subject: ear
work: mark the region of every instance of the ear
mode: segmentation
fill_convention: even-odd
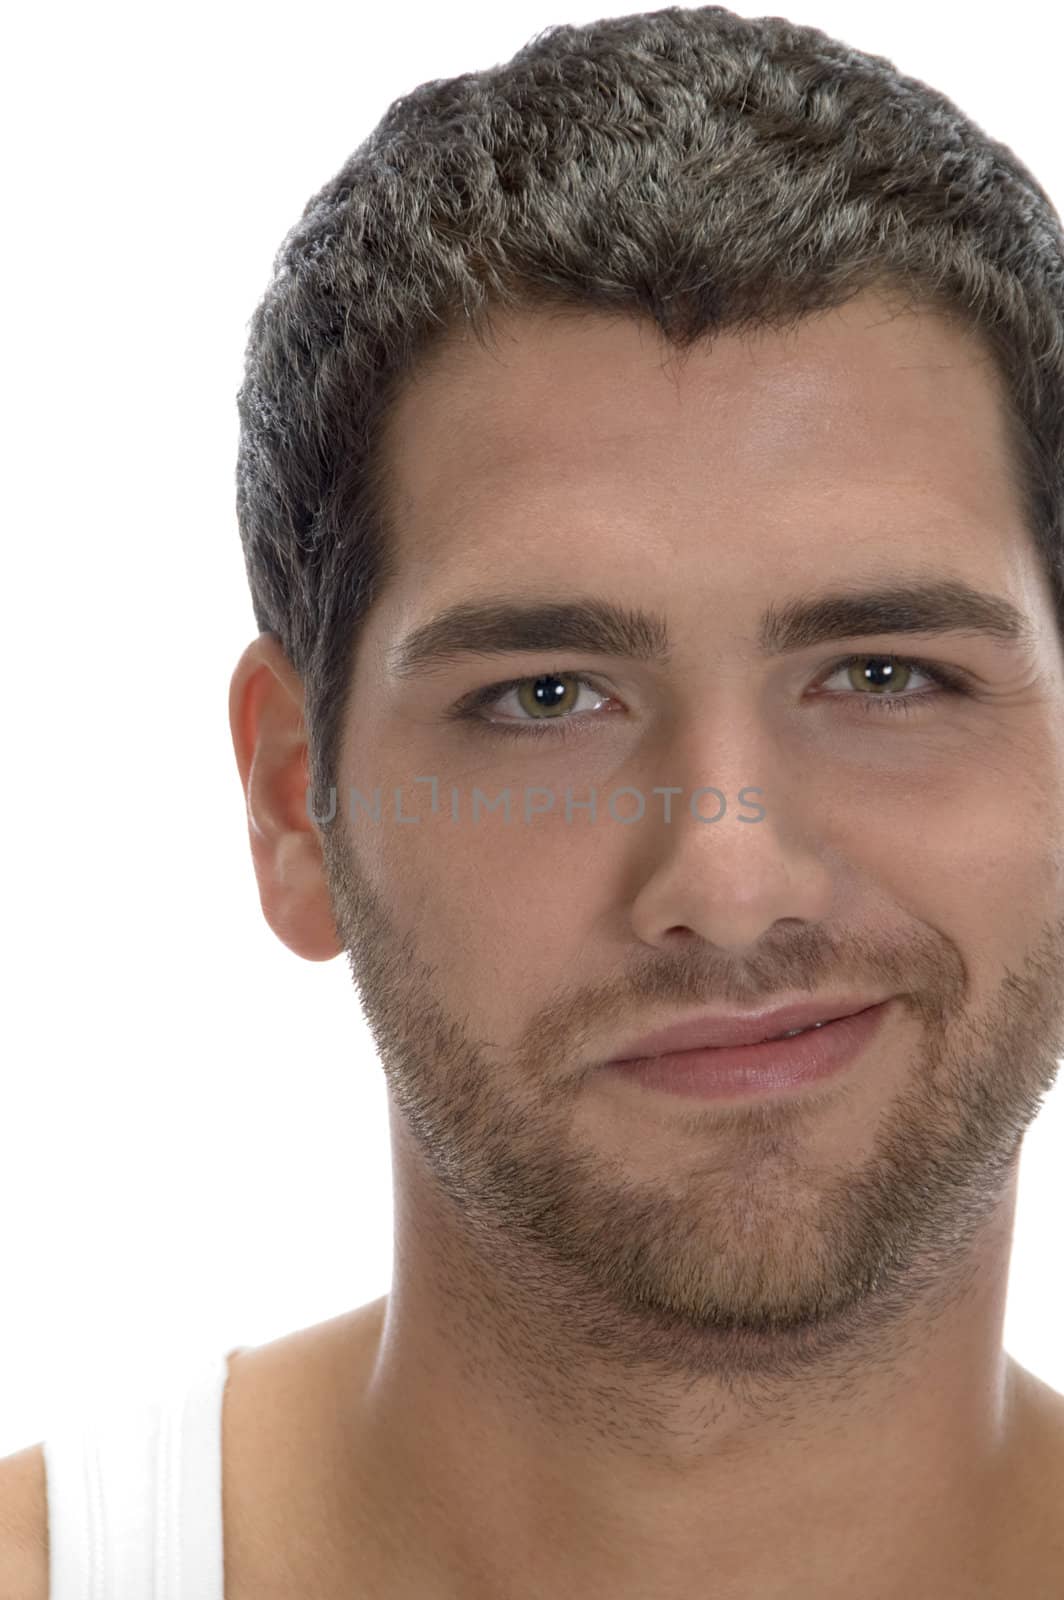
[[[232,675],[229,698],[229,718],[236,760],[245,797],[251,849],[264,917],[279,939],[304,960],[325,961],[340,953],[343,946],[336,929],[318,833],[307,811],[309,762],[302,683],[275,636],[265,631],[245,649]]]

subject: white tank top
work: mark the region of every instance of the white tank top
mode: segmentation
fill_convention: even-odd
[[[42,1442],[47,1482],[50,1566],[49,1600],[223,1600],[221,1434],[222,1404],[230,1357],[246,1346],[195,1364],[187,1376],[153,1399],[134,1401],[108,1416],[83,1418]]]

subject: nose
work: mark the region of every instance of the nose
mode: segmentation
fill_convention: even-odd
[[[785,772],[763,739],[747,736],[730,744],[726,759],[707,765],[703,740],[700,761],[681,763],[685,778],[711,770],[716,792],[707,788],[705,775],[685,784],[673,798],[670,823],[660,811],[650,826],[630,910],[632,930],[640,941],[654,947],[675,948],[684,941],[703,940],[736,954],[750,953],[777,922],[825,922],[836,908],[841,862],[827,839],[816,835],[814,797]]]

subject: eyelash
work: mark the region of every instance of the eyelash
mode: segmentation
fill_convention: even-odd
[[[595,720],[594,715],[572,715],[512,722],[491,720],[481,716],[480,710],[510,691],[543,678],[570,678],[605,695],[593,679],[564,669],[550,670],[486,686],[460,702],[448,715],[453,719],[468,722],[475,731],[505,737],[564,737],[573,733],[573,724]],[[865,694],[843,695],[843,699],[857,699],[865,702],[864,711],[874,715],[911,714],[913,701],[924,702],[938,698],[943,694],[968,694],[963,675],[915,658],[866,652],[849,656],[833,664],[825,676],[829,678],[847,667],[873,661],[915,668],[937,684],[937,688],[906,696]]]

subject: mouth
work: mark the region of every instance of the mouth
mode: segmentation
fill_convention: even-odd
[[[890,996],[851,995],[834,998],[800,999],[756,1013],[714,1014],[679,1021],[624,1045],[611,1060],[618,1062],[694,1050],[745,1047],[791,1039],[818,1032],[844,1019],[883,1004]]]
[[[824,1027],[826,1023],[839,1019],[831,1018],[816,1022],[805,1028],[796,1028],[790,1031],[768,1036],[768,1040],[756,1042],[772,1042],[776,1040],[793,1038],[803,1033]]]
[[[608,1063],[611,1078],[623,1078],[644,1088],[708,1098],[730,1098],[760,1094],[781,1095],[838,1075],[855,1064],[878,1036],[892,1007],[890,998],[843,1016],[821,1020],[739,1044],[701,1045],[646,1053],[639,1057],[617,1059]]]

